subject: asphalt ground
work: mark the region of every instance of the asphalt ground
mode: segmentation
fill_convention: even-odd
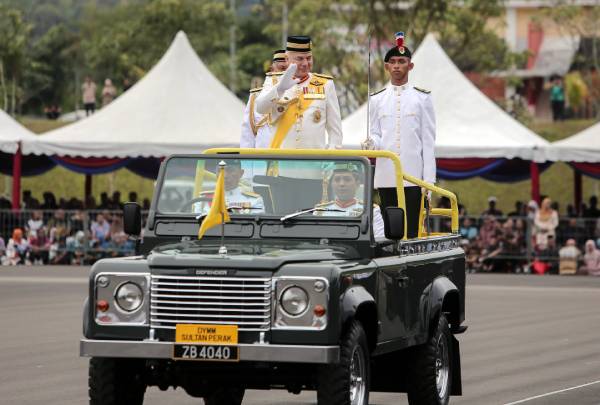
[[[451,404],[476,404],[577,405],[600,404],[600,278],[576,277],[474,274],[468,276],[466,322],[470,328],[460,337],[464,396],[452,398]],[[48,267],[14,268],[0,267],[0,404],[87,404],[87,359],[78,357],[78,342],[81,336],[81,320],[82,304],[86,295],[87,267]],[[290,394],[285,391],[247,391],[244,404],[316,404],[315,392],[305,392],[299,395]],[[152,387],[146,394],[146,404],[202,404],[201,400],[187,396],[181,389],[162,392]],[[372,393],[370,404],[407,404],[406,395]]]

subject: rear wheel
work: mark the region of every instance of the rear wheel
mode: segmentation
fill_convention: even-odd
[[[452,384],[452,372],[451,368],[452,360],[452,336],[446,316],[443,313],[439,318],[437,325],[430,339],[423,345],[416,347],[414,350],[409,374],[411,382],[408,389],[408,400],[410,405],[446,405],[449,401],[451,382]]]
[[[353,321],[341,342],[340,364],[322,367],[320,371],[317,391],[318,405],[367,405],[369,396],[370,366],[370,358],[366,335],[360,322]]]
[[[88,389],[90,401],[90,405],[142,405],[143,403],[146,386],[143,380],[143,364],[137,361],[128,359],[100,358],[91,358],[89,364]]]
[[[209,395],[204,397],[205,405],[241,405],[244,397],[245,391],[243,388],[235,387],[222,387],[217,389]]]

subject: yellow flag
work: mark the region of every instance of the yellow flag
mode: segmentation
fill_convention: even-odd
[[[221,167],[217,180],[215,191],[213,198],[211,207],[208,214],[204,219],[200,227],[198,234],[198,239],[201,239],[206,231],[214,226],[219,225],[225,222],[229,222],[230,220],[226,205],[224,183],[224,169]]]

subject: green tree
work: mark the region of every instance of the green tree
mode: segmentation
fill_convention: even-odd
[[[23,76],[21,74],[27,62],[27,46],[29,37],[31,30],[31,25],[25,22],[21,11],[0,4],[0,100],[3,109],[13,114],[15,113],[21,94],[20,80]]]

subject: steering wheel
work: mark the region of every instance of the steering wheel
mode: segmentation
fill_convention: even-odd
[[[181,205],[178,211],[179,212],[189,212],[194,203],[201,202],[212,202],[214,198],[204,197],[196,197],[189,200],[187,201]]]

